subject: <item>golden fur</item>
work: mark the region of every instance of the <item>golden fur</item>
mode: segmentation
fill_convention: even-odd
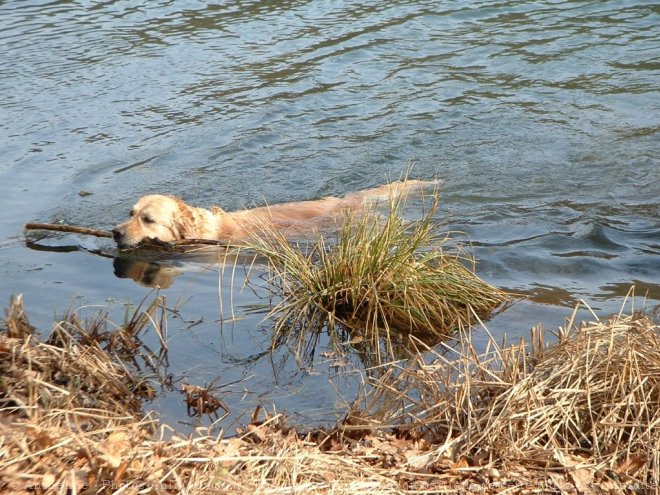
[[[342,212],[361,211],[368,202],[386,199],[414,188],[420,189],[438,183],[410,180],[405,182],[396,182],[371,189],[349,194],[341,198],[329,197],[316,200],[288,203],[262,207],[233,212],[227,212],[215,206],[212,210],[190,206],[180,199],[172,196],[158,195],[151,195],[140,198],[131,211],[130,218],[113,229],[113,238],[121,249],[135,246],[147,238],[169,241],[184,239],[205,239],[239,241],[253,235],[257,229],[276,229],[288,235],[299,235],[311,230],[331,225],[340,218]]]

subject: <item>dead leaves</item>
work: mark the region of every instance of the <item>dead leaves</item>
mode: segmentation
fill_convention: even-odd
[[[122,465],[126,465],[128,456],[132,447],[128,433],[124,431],[121,431],[112,433],[104,440],[99,444],[98,449],[100,453],[98,457],[99,460],[107,464],[110,468],[117,469]]]
[[[229,413],[228,407],[219,399],[214,394],[214,388],[213,384],[203,386],[186,384],[181,385],[181,390],[185,395],[188,415],[200,417],[206,415],[213,417],[217,420],[221,419],[217,411],[222,410],[223,414],[222,418],[226,417]]]

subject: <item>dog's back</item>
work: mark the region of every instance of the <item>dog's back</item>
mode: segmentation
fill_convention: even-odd
[[[412,193],[424,194],[433,191],[439,187],[440,181],[438,180],[431,181],[415,180],[407,180],[388,183],[377,187],[348,194],[341,199],[352,201],[355,199],[366,202],[373,202],[388,201],[392,199]]]
[[[390,200],[411,193],[422,193],[427,192],[438,186],[439,181],[408,180],[390,183],[370,189],[349,193],[342,197],[327,197],[316,200],[311,200],[271,205],[232,213],[232,215],[241,215],[248,216],[257,213],[262,214],[275,221],[298,220],[310,220],[318,217],[335,216],[343,212],[362,211],[368,204]]]
[[[387,184],[370,189],[350,193],[342,197],[326,197],[322,199],[278,204],[233,212],[223,212],[223,215],[228,215],[234,223],[233,235],[239,237],[250,231],[273,228],[279,231],[286,231],[298,235],[303,234],[311,229],[322,229],[335,227],[345,213],[358,213],[362,211],[372,203],[385,202],[410,193],[423,193],[437,189],[439,181],[406,180]]]
[[[421,193],[438,186],[438,181],[407,180],[392,183],[366,190],[350,193],[343,197],[330,197],[314,200],[288,203],[230,212],[217,208],[210,210],[189,206],[180,199],[172,196],[152,195],[140,198],[132,210],[130,219],[113,228],[113,236],[120,248],[133,247],[146,238],[157,238],[164,242],[182,239],[196,239],[237,240],[245,239],[261,231],[273,230],[288,235],[304,235],[313,230],[323,230],[337,226],[344,213],[360,213],[371,203],[386,201],[413,192]]]

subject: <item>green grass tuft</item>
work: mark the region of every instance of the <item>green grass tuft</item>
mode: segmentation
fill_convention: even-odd
[[[400,212],[406,196],[390,197],[388,212],[380,214],[373,208],[357,214],[346,215],[335,243],[329,243],[320,236],[310,245],[293,244],[280,233],[271,230],[264,235],[255,236],[253,248],[268,259],[271,269],[271,283],[281,300],[268,315],[275,319],[276,341],[280,342],[295,333],[301,340],[308,331],[334,330],[337,324],[353,333],[360,332],[378,354],[381,342],[385,345],[389,355],[393,355],[392,338],[411,334],[420,339],[439,341],[460,326],[470,325],[476,315],[483,320],[510,298],[507,293],[481,280],[474,272],[474,260],[463,252],[454,253],[444,249],[450,236],[438,233],[432,219],[438,207],[438,192],[430,196],[430,203],[420,220],[410,223],[403,221]]]

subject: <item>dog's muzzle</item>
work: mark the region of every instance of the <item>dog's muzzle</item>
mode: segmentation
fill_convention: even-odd
[[[113,239],[117,244],[121,245],[124,237],[125,233],[124,229],[116,227],[112,229],[112,235]]]

